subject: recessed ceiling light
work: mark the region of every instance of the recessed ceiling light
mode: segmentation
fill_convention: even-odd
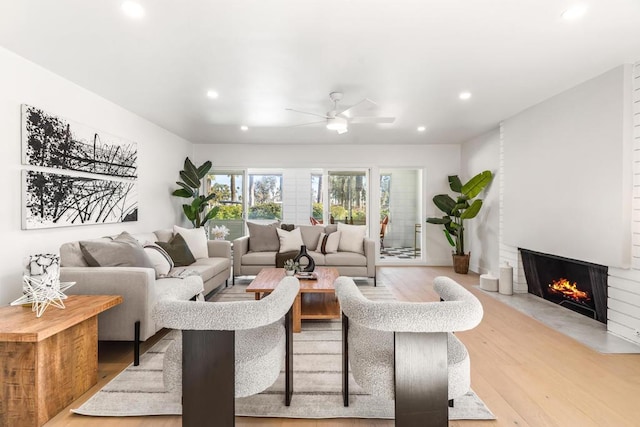
[[[417,126],[417,131],[420,132],[424,132],[426,129],[426,127],[424,126],[419,126],[418,128]]]
[[[217,99],[219,95],[218,92],[217,92],[213,90],[209,90],[208,92],[207,90],[207,97],[214,99]]]
[[[577,4],[570,7],[563,11],[561,15],[562,19],[569,21],[576,20],[582,18],[586,14],[588,7],[584,4]]]
[[[248,129],[248,126],[244,125],[240,127],[241,130],[245,132],[248,131],[249,127]]]
[[[459,99],[463,100],[467,100],[471,98],[472,94],[470,92],[464,91],[466,92],[461,92],[459,95]]]
[[[138,3],[134,1],[130,0],[125,0],[127,1],[122,2],[121,7],[122,11],[130,18],[139,19],[143,17],[145,13],[144,8]]]

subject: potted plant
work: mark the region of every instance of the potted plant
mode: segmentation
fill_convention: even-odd
[[[300,268],[300,264],[292,259],[289,259],[284,262],[284,266],[285,272],[287,276],[293,276]]]
[[[205,209],[208,205],[208,202],[215,197],[215,193],[212,193],[207,196],[201,195],[200,191],[202,187],[202,180],[207,174],[212,166],[211,162],[207,161],[197,168],[187,156],[184,163],[184,169],[180,171],[180,176],[182,180],[175,183],[182,187],[172,192],[173,196],[193,199],[190,203],[182,205],[183,211],[195,228],[198,228],[203,226],[218,213],[219,207],[214,207],[210,209],[205,213]]]
[[[454,248],[453,257],[454,269],[455,273],[467,274],[470,254],[464,252],[464,220],[475,218],[482,207],[482,200],[475,197],[491,182],[493,176],[491,171],[486,170],[476,175],[463,185],[457,175],[449,176],[448,179],[451,190],[457,194],[455,199],[446,194],[440,194],[433,197],[433,202],[445,215],[440,218],[435,217],[427,218],[426,223],[444,225],[444,233],[450,245]]]

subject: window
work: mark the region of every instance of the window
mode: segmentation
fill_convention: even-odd
[[[389,216],[390,198],[391,174],[381,174],[380,177],[380,221],[384,220],[384,218]]]
[[[218,206],[219,210],[217,214],[212,220],[209,229],[214,226],[226,226],[229,230],[229,234],[225,239],[232,240],[240,237],[244,234],[243,201],[243,193],[244,173],[237,171],[214,171],[207,176],[205,184],[209,194],[214,193],[215,197],[210,202],[211,207]]]
[[[248,203],[248,219],[252,220],[259,219],[274,219],[278,220],[282,219],[282,175],[276,174],[249,174]]]
[[[329,182],[330,216],[331,222],[345,222],[351,224],[366,224],[367,192],[367,176],[365,171],[330,171],[328,175]]]
[[[321,223],[323,222],[323,213],[324,209],[323,196],[323,174],[315,174],[311,173],[311,217]]]

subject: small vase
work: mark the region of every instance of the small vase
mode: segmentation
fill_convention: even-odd
[[[307,249],[305,245],[302,245],[299,253],[294,259],[295,262],[299,262],[301,265],[300,261],[302,258],[306,258],[308,260],[308,264],[306,265],[302,271],[307,272],[312,272],[315,268],[315,262],[311,256],[307,254]]]
[[[285,270],[286,277],[287,276],[293,276],[295,274],[295,270]]]

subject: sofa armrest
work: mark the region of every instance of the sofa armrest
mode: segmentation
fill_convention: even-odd
[[[364,238],[364,254],[366,258],[367,262],[367,277],[376,277],[376,269],[375,265],[376,255],[376,244],[375,240],[368,238]]]
[[[134,340],[134,322],[141,321],[141,339],[145,340],[158,330],[152,317],[152,310],[157,301],[157,296],[155,286],[155,271],[150,268],[124,267],[60,267],[60,281],[73,281],[77,283],[67,290],[66,294],[99,295],[122,295],[123,303],[99,315],[99,340]]]
[[[241,275],[242,270],[242,266],[241,261],[244,254],[248,253],[249,249],[249,236],[244,236],[234,240],[233,245],[233,272],[234,276]]]
[[[216,257],[220,257],[224,258],[231,259],[231,242],[224,240],[208,240],[207,242],[208,250],[208,254],[210,258]]]

